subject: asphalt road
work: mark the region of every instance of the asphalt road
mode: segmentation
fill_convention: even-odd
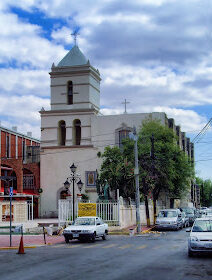
[[[102,280],[112,279],[133,280],[139,279],[140,280],[181,280],[212,279],[212,257],[199,256],[194,258],[188,258],[187,253],[187,240],[188,234],[184,230],[176,232],[167,232],[160,235],[153,234],[145,236],[130,237],[128,236],[109,236],[107,241],[98,240],[94,243],[82,243],[75,241],[68,244],[62,244],[25,250],[26,254],[22,255],[17,255],[15,251],[0,251],[0,279],[5,280],[45,279],[49,280],[64,279],[79,280],[83,279]]]

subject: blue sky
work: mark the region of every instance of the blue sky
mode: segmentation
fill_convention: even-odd
[[[174,118],[176,123],[193,139],[209,120],[211,116],[212,93],[212,24],[211,20],[212,12],[212,4],[210,0],[136,0],[132,1],[110,0],[77,0],[5,0],[0,2],[0,79],[0,118],[3,125],[8,127],[17,126],[20,132],[32,131],[34,137],[40,137],[40,117],[38,111],[43,107],[48,111],[50,104],[49,71],[53,62],[57,64],[73,45],[73,39],[70,34],[77,28],[80,32],[78,43],[79,47],[94,67],[98,68],[102,76],[101,89],[101,110],[103,114],[121,114],[124,110],[123,102],[125,98],[130,102],[127,107],[128,113],[135,112],[150,112],[155,111],[166,112],[168,117]],[[212,156],[211,148],[212,140],[212,132],[210,128],[204,137],[195,146],[195,151],[197,175],[207,178],[212,178],[211,172]]]

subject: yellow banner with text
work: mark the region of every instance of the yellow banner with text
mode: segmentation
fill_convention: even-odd
[[[96,203],[79,203],[78,206],[78,215],[79,217],[86,216],[96,216]]]

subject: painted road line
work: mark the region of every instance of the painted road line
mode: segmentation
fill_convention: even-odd
[[[154,250],[161,248],[163,246],[156,246],[151,249],[155,249]]]
[[[133,245],[129,244],[127,244],[125,245],[117,248],[122,249],[126,249],[131,247]]]
[[[94,245],[84,246],[81,248],[92,248],[97,247],[103,244],[96,244]]]
[[[111,248],[116,246],[118,244],[111,244],[109,245],[101,247],[103,248]]]
[[[137,249],[143,249],[147,247],[147,245],[143,245],[136,248]]]
[[[181,247],[177,245],[176,245],[174,246],[172,246],[171,249],[176,249]]]
[[[61,247],[66,248],[68,247],[64,244],[59,244],[61,245],[53,245],[50,247],[55,248],[63,248]]]
[[[70,245],[63,247],[69,249],[69,248],[73,248],[77,247],[75,248],[82,246],[81,244],[77,245]]]

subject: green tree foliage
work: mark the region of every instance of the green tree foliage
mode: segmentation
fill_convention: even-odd
[[[162,125],[157,121],[144,121],[141,129],[138,134],[138,151],[139,161],[140,183],[140,189],[145,197],[150,191],[153,192],[154,200],[157,200],[159,193],[163,189],[169,193],[171,197],[180,198],[190,185],[190,180],[193,174],[193,169],[187,157],[184,152],[182,152],[177,144],[177,138],[173,131],[167,127]],[[107,180],[112,190],[120,189],[120,194],[124,197],[134,197],[135,193],[134,178],[133,169],[134,171],[134,142],[129,139],[124,139],[122,149],[115,147],[106,147],[104,153],[100,156],[104,159],[101,167],[99,179],[102,185],[106,179]],[[152,134],[154,137],[154,146],[151,140]]]
[[[212,181],[210,180],[203,180],[202,178],[196,177],[196,182],[197,184],[200,188],[200,197],[201,205],[207,207],[212,206]]]
[[[139,133],[139,159],[143,175],[146,179],[148,190],[152,192],[154,200],[157,200],[161,190],[164,190],[169,193],[170,197],[176,198],[180,198],[190,186],[190,180],[193,175],[193,168],[187,156],[180,148],[177,144],[177,137],[172,130],[165,126],[161,125],[159,121],[152,120],[148,121],[145,121]],[[153,138],[151,142],[151,134]]]
[[[135,190],[134,183],[134,167],[132,163],[128,161],[128,160],[123,153],[118,147],[106,147],[103,154],[100,156],[103,158],[103,162],[101,167],[99,179],[99,185],[104,186],[106,182],[107,181],[110,187],[110,190],[114,190],[115,192],[118,188],[119,189],[120,195],[126,198],[130,197],[134,197]]]

